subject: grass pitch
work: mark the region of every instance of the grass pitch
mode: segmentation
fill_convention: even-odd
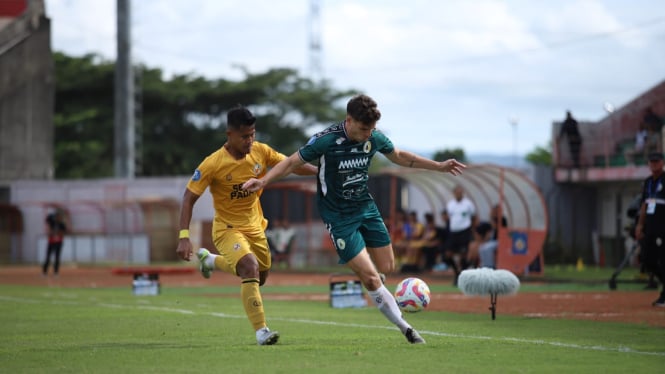
[[[426,345],[412,345],[373,307],[357,309],[332,309],[326,301],[288,301],[264,300],[269,326],[282,334],[279,343],[273,346],[257,346],[252,329],[236,296],[238,287],[168,287],[158,296],[134,296],[128,288],[85,289],[14,286],[0,286],[0,337],[0,372],[15,373],[59,372],[64,373],[189,373],[198,372],[251,373],[301,373],[315,371],[321,373],[359,372],[376,373],[433,372],[471,373],[592,373],[659,372],[665,362],[665,336],[662,329],[640,324],[631,324],[518,317],[503,315],[496,321],[488,319],[487,313],[467,314],[427,311],[406,316],[427,341]],[[321,292],[321,287],[279,287],[278,292]]]

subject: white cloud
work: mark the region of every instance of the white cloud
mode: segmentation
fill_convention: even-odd
[[[562,118],[568,108],[581,120],[597,120],[603,116],[602,103],[608,100],[619,107],[663,79],[665,70],[665,9],[659,0],[566,0],[536,3],[528,0],[433,1],[421,0],[331,0],[321,2],[322,63],[325,76],[339,89],[356,88],[375,96],[384,115],[380,125],[392,136],[395,143],[406,148],[431,150],[462,146],[469,153],[488,151],[512,154],[514,148],[512,128],[507,118],[518,117],[518,149],[522,154],[549,142],[551,122]],[[238,79],[241,73],[232,64],[242,64],[254,72],[274,67],[293,67],[306,73],[309,66],[308,44],[309,0],[245,0],[241,2],[224,0],[132,0],[134,55],[136,60],[169,73],[197,73],[212,78]],[[94,51],[112,59],[115,55],[115,0],[47,0],[47,11],[52,18],[54,49],[77,55]]]

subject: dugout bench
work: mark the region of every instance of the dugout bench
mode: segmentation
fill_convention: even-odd
[[[159,280],[159,275],[183,275],[195,273],[197,269],[190,267],[124,267],[120,268],[112,268],[112,274],[117,275],[133,275],[132,290],[134,295],[158,295],[161,291],[161,286]]]

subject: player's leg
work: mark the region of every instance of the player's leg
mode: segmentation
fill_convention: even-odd
[[[394,256],[388,232],[377,209],[367,212],[357,230],[352,229],[357,225],[347,225],[341,230],[337,231],[334,226],[330,226],[333,237],[340,238],[345,244],[344,248],[338,248],[338,253],[359,278],[367,290],[370,297],[381,313],[391,322],[396,325],[407,338],[410,343],[425,343],[424,339],[405,321],[392,293],[386,287],[378,272],[391,272],[394,268]],[[336,246],[340,243],[337,239]]]
[[[59,273],[60,261],[62,246],[62,242],[58,243],[55,243],[53,248],[54,252],[54,275],[58,275]]]
[[[370,257],[372,262],[380,274],[391,274],[395,269],[395,256],[389,233],[386,227],[377,207],[375,206],[369,209],[359,218],[361,221],[358,227],[358,233],[362,236],[358,238],[363,243],[354,243],[360,248],[365,247]],[[355,228],[351,226],[354,231],[349,231],[354,234]]]
[[[247,316],[255,330],[258,345],[271,345],[277,343],[279,336],[279,332],[270,330],[267,326],[264,308],[259,287],[265,283],[271,266],[271,255],[267,240],[264,233],[254,236],[245,236],[250,247],[251,254],[242,258],[237,267],[237,271],[242,280],[241,295]]]
[[[411,326],[403,317],[401,312],[392,294],[382,282],[378,273],[367,251],[363,248],[354,258],[347,262],[347,266],[353,270],[356,275],[360,278],[361,282],[368,291],[369,297],[379,310],[386,318],[400,329],[410,343],[425,343],[425,341]],[[384,251],[392,250],[389,246],[383,248]]]
[[[47,246],[46,256],[45,260],[43,264],[42,271],[43,269],[43,275],[47,275],[48,274],[48,270],[50,263],[50,259],[51,257],[53,244],[52,243],[48,243]]]
[[[248,319],[256,333],[257,343],[261,345],[275,344],[280,336],[277,332],[271,331],[267,328],[264,309],[259,287],[265,281],[270,265],[269,250],[265,236],[255,238],[246,236],[234,229],[226,229],[216,233],[213,241],[220,255],[209,254],[212,260],[214,268],[236,275],[241,279],[240,293],[244,309]]]

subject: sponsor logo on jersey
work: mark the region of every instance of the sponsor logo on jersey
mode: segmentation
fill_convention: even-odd
[[[192,181],[199,181],[201,177],[201,173],[199,169],[196,169],[191,178]]]
[[[368,165],[369,159],[368,157],[360,157],[362,158],[357,158],[345,160],[341,161],[339,164],[338,170],[352,169],[355,168],[364,167]]]
[[[254,193],[252,192],[247,190],[243,190],[242,187],[243,183],[237,184],[233,185],[232,190],[230,194],[230,199],[233,200],[244,198],[249,196]]]
[[[359,182],[360,182],[364,180],[364,174],[360,173],[356,173],[356,174],[346,176],[346,177],[342,185],[344,187],[349,186],[347,185]]]

